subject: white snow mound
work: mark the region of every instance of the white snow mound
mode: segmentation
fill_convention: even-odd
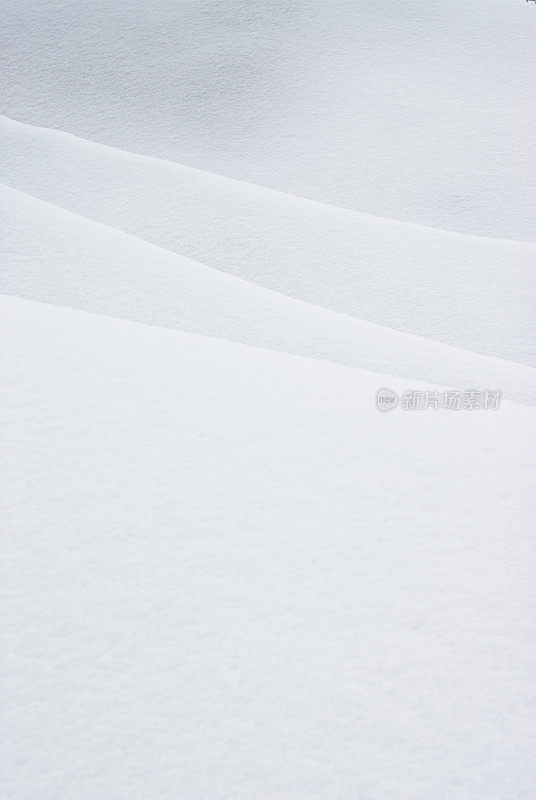
[[[536,105],[533,99],[536,22],[535,4],[514,0],[410,0],[402,3],[373,0],[199,0],[192,2],[109,0],[87,3],[70,0],[1,0],[0,73],[3,77],[1,113],[24,122],[51,127],[134,152],[159,157],[288,192],[378,215],[472,234],[534,240],[536,197]]]
[[[383,383],[398,391],[404,384],[393,378],[208,338],[4,297],[1,410],[9,460],[3,471],[6,496],[2,574],[4,706],[2,724],[4,797],[53,799],[266,800],[301,797],[307,800],[471,798],[482,800],[529,800],[534,796],[533,757],[535,745],[531,475],[535,465],[534,410],[505,403],[498,412],[376,412],[373,393]]]
[[[0,168],[0,180],[21,191],[246,280],[305,301],[372,322],[490,356],[536,365],[536,337],[532,334],[536,310],[536,244],[461,235],[370,216],[306,200],[168,162],[133,155],[50,130],[35,128],[0,117],[0,144],[4,154]]]
[[[330,311],[260,287],[177,255],[132,236],[86,219],[8,188],[0,186],[0,208],[5,221],[4,264],[0,285],[2,292],[31,299],[237,341],[261,347],[283,351],[458,388],[500,389],[506,398],[533,404],[536,398],[536,370],[513,362],[482,356]]]

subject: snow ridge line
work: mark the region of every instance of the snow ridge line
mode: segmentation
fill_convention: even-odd
[[[498,242],[532,248],[536,251],[536,241],[527,241],[501,237],[487,237],[454,231],[388,217],[383,217],[345,207],[322,202],[290,193],[256,184],[229,176],[214,173],[174,161],[127,150],[99,142],[59,129],[36,125],[11,118],[4,114],[0,114],[0,120],[12,125],[44,132],[49,135],[55,135],[59,138],[70,138],[90,145],[95,148],[102,148],[128,157],[167,165],[172,168],[189,171],[193,174],[208,176],[215,181],[235,184],[274,196],[278,196],[290,201],[323,209],[326,214],[333,214],[352,215],[363,220],[374,221],[378,224],[389,225],[394,225],[450,237],[459,237],[470,240]]]
[[[19,265],[15,263],[14,278],[4,277],[3,293],[53,305],[65,306],[106,316],[127,319],[149,325],[205,335],[277,352],[285,352],[302,357],[439,385],[456,385],[459,371],[468,379],[485,376],[486,381],[500,379],[506,387],[505,397],[526,404],[533,404],[536,369],[512,361],[483,355],[330,310],[276,292],[175,253],[132,234],[116,229],[20,191],[0,184],[7,197],[10,210],[19,206],[47,225],[55,215],[65,222],[70,232],[77,225],[95,241],[112,237],[110,243],[104,242],[107,251],[116,242],[124,249],[138,252],[144,268],[151,262],[154,277],[169,281],[163,285],[171,299],[171,317],[165,308],[157,308],[156,320],[149,318],[135,291],[135,282],[140,276],[133,270],[122,279],[134,293],[129,299],[121,291],[109,310],[102,310],[90,287],[106,284],[88,277],[84,287],[81,273],[74,284],[64,274],[55,287],[42,289],[30,275],[26,287]],[[199,308],[194,310],[194,321],[180,318],[181,291],[191,283],[196,298],[201,297]],[[219,327],[223,314],[223,320],[233,318],[233,329]],[[215,323],[207,328],[206,303]],[[155,297],[162,300],[162,289],[158,287]],[[220,305],[214,309],[214,297],[219,298]],[[423,372],[431,365],[434,373]],[[317,340],[310,343],[311,332]],[[107,264],[100,266],[106,274]],[[335,353],[326,351],[335,347]]]

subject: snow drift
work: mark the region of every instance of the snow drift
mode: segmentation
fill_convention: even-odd
[[[536,340],[532,332],[536,312],[536,244],[464,236],[374,217],[313,202],[168,162],[136,156],[53,131],[33,128],[0,117],[0,141],[4,154],[0,179],[12,187],[215,268],[279,292],[359,318],[486,355],[536,365]]]
[[[5,262],[0,286],[5,293],[135,320],[223,338],[420,380],[435,381],[443,385],[459,387],[500,388],[506,397],[526,403],[533,403],[536,397],[536,370],[509,361],[481,356],[310,305],[227,275],[108,227],[93,222],[5,187],[0,187],[0,206],[7,227],[3,249]]]
[[[370,0],[229,0],[129,1],[1,0],[0,67],[6,82],[0,114],[0,212],[2,216],[0,326],[1,512],[1,797],[16,800],[534,800],[536,728],[534,549],[535,388],[535,156],[532,59],[536,6],[518,0],[382,3]],[[498,411],[376,411],[378,388],[503,390]]]
[[[8,298],[3,301],[2,409],[8,497],[1,585],[4,646],[3,782],[5,797],[22,800],[39,792],[39,798],[199,800],[362,797],[419,800],[447,796],[493,800],[530,800],[535,788],[529,765],[535,745],[532,516],[529,510],[534,459],[534,410],[505,403],[499,412],[376,412],[373,395],[380,384],[405,388],[394,378],[189,334]]]
[[[59,129],[88,139],[368,213],[472,234],[534,240],[536,196],[536,123],[532,99],[535,16],[533,5],[519,0],[410,0],[404,3],[373,0],[224,0],[187,1],[98,0],[89,4],[64,0],[2,0],[5,22],[0,32],[0,63],[4,77],[2,114],[22,121]]]

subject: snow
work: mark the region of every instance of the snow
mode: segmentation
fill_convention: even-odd
[[[530,764],[536,743],[533,620],[534,611],[531,477],[534,467],[534,410],[505,402],[499,412],[376,412],[375,389],[383,383],[398,391],[406,386],[395,378],[219,340],[6,297],[3,301],[3,412],[8,438],[6,541],[2,586],[4,653],[4,797],[23,798],[199,799],[352,798],[419,800],[438,797],[496,800],[533,798],[535,786]]]
[[[518,0],[409,0],[402,2],[371,0],[184,0],[165,0],[94,0],[90,3],[58,0],[1,0],[4,23],[1,32],[2,114],[24,122],[55,128],[95,141],[376,215],[478,235],[534,240],[536,196],[536,129],[533,70],[536,17],[534,6]]]
[[[138,157],[49,130],[37,129],[0,118],[0,143],[4,155],[0,180],[12,187],[225,272],[293,297],[362,319],[483,354],[536,366],[536,340],[532,332],[536,308],[536,244],[467,236],[381,219],[297,198],[159,160]]]
[[[0,358],[1,516],[0,798],[8,800],[532,800],[536,795],[536,685],[534,487],[536,453],[535,240],[536,175],[532,62],[536,5],[518,0],[382,3],[365,0],[194,0],[93,0],[1,0],[0,67],[5,82],[0,109]],[[500,390],[499,410],[376,410],[379,390]]]
[[[0,285],[5,293],[139,321],[223,338],[406,377],[415,380],[434,381],[446,386],[489,388],[500,387],[507,398],[533,404],[536,398],[536,370],[510,361],[487,357],[407,334],[295,300],[182,257],[106,226],[82,218],[57,207],[4,187],[0,192],[0,208],[7,227],[4,242],[4,269]],[[512,301],[511,313],[514,326],[515,305]]]

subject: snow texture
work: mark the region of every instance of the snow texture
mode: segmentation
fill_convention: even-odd
[[[534,576],[530,476],[534,468],[533,409],[506,403],[499,412],[378,413],[373,405],[377,384],[405,388],[394,378],[213,339],[5,297],[1,308],[4,322],[3,406],[8,438],[6,538],[2,586],[5,689],[4,704],[4,797],[14,798],[214,799],[349,798],[420,800],[441,796],[485,800],[532,799],[535,787],[531,764],[536,743],[533,622]]]
[[[533,334],[536,287],[536,244],[459,235],[414,225],[382,219],[304,200],[167,162],[138,157],[49,130],[37,129],[0,118],[0,143],[4,156],[0,179],[8,185],[241,278],[312,303],[367,320],[480,353],[536,366],[536,340]]]
[[[60,129],[88,139],[376,215],[479,235],[534,240],[536,196],[536,107],[533,101],[536,18],[533,5],[517,0],[273,0],[121,0],[95,0],[89,3],[61,0],[0,0],[4,21],[1,33],[1,73],[5,74],[2,113],[20,121]]]
[[[536,797],[535,374],[536,162],[533,66],[536,5],[518,0],[382,3],[370,0],[122,0],[1,0],[0,68],[4,83],[0,113],[0,376],[0,606],[0,799],[4,800],[532,800]],[[498,411],[377,411],[374,398],[379,389],[498,389],[504,398]]]
[[[214,336],[420,380],[427,380],[454,387],[500,387],[508,398],[532,404],[536,401],[536,370],[510,361],[482,356],[304,303],[244,281],[149,244],[137,238],[83,218],[10,189],[0,187],[0,203],[7,229],[4,244],[5,263],[2,284],[4,292],[15,295]]]

